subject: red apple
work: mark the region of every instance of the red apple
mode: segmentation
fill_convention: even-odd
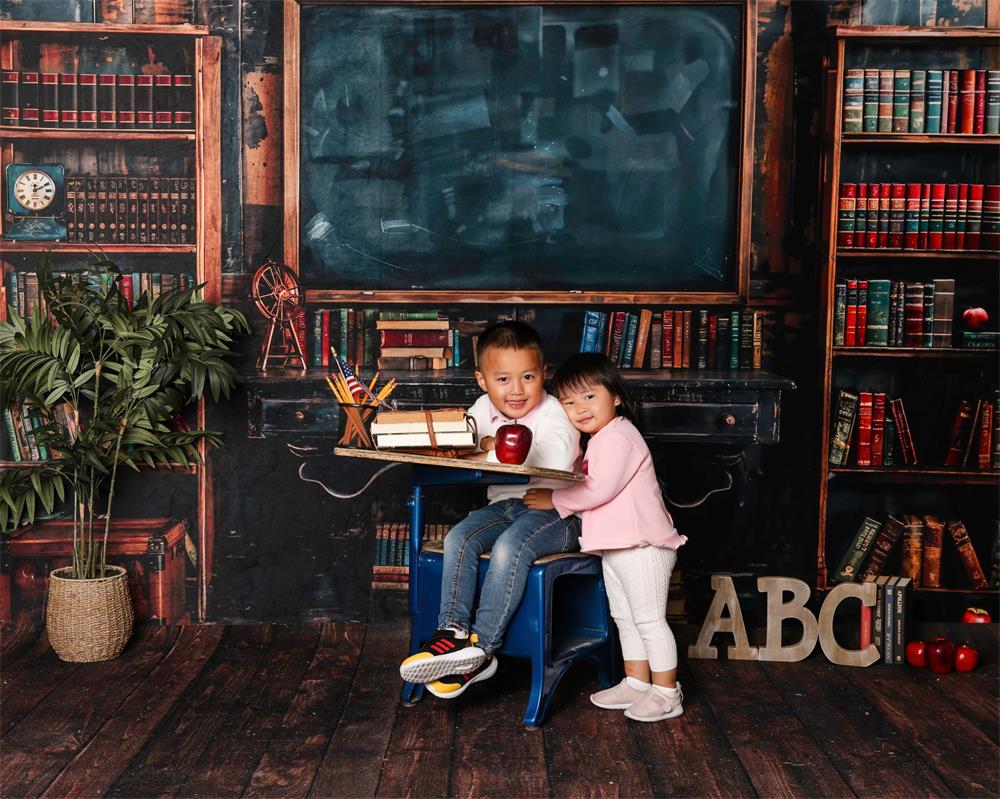
[[[905,654],[907,663],[912,666],[918,668],[923,668],[927,666],[926,653],[926,643],[923,641],[914,640],[908,642],[906,647]]]
[[[974,331],[982,328],[989,320],[989,316],[986,310],[981,307],[971,307],[965,309],[962,313],[963,318],[966,329]]]
[[[991,623],[991,618],[987,610],[971,607],[966,608],[961,619],[962,623]]]
[[[495,432],[495,449],[499,462],[509,464],[522,464],[526,458],[530,449],[532,438],[532,434],[530,428],[515,421],[502,426]]]
[[[978,661],[978,654],[977,650],[966,644],[957,647],[955,654],[955,669],[959,672],[969,672],[976,668]]]
[[[927,642],[926,649],[926,657],[929,668],[934,674],[948,674],[953,670],[955,658],[955,646],[950,640],[944,637],[936,637]]]

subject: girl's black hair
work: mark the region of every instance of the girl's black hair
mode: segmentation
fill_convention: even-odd
[[[553,394],[557,397],[567,390],[581,390],[590,385],[598,384],[603,386],[613,395],[620,399],[620,403],[617,407],[617,413],[636,424],[636,406],[616,365],[604,353],[575,353],[561,364],[553,375],[551,383]]]

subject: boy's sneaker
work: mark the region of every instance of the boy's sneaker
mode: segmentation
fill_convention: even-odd
[[[625,717],[642,722],[653,722],[676,717],[683,714],[683,696],[680,683],[677,683],[677,689],[674,696],[668,696],[654,686],[644,693],[642,697],[625,710]]]
[[[627,709],[647,693],[649,689],[643,690],[636,689],[628,682],[629,678],[625,677],[619,684],[591,695],[589,700],[599,708],[608,709]]]
[[[454,630],[439,630],[423,644],[421,650],[404,660],[399,669],[400,675],[404,681],[412,683],[430,683],[447,675],[468,673],[477,669],[486,659],[486,653],[477,646],[478,636],[474,633],[463,639],[457,638]]]
[[[471,672],[462,674],[449,675],[426,685],[427,691],[440,698],[449,699],[458,698],[471,684],[489,679],[496,673],[498,666],[498,659],[494,656],[489,656],[478,668]]]

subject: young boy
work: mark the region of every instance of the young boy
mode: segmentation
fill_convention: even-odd
[[[421,650],[404,660],[399,669],[404,681],[426,684],[430,693],[442,698],[457,698],[472,684],[494,676],[498,660],[492,653],[500,647],[506,627],[522,599],[529,571],[535,559],[554,553],[577,550],[581,522],[574,515],[562,520],[556,510],[528,510],[522,499],[529,488],[558,488],[559,481],[532,478],[527,484],[489,486],[487,507],[473,511],[446,535],[438,629]],[[485,394],[468,410],[478,426],[480,452],[472,457],[498,463],[494,447],[494,434],[499,427],[515,419],[532,431],[532,444],[524,464],[568,471],[573,469],[580,454],[579,433],[568,419],[558,400],[544,391],[545,368],[540,339],[536,331],[524,323],[509,321],[490,326],[480,337],[477,348],[478,365],[476,380]],[[489,565],[474,618],[473,610],[480,554],[491,551]]]

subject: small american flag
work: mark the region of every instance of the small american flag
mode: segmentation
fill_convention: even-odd
[[[348,363],[338,354],[337,358],[346,383],[352,395],[358,399],[364,399],[368,397],[369,393],[367,389],[358,379],[355,373]]]

